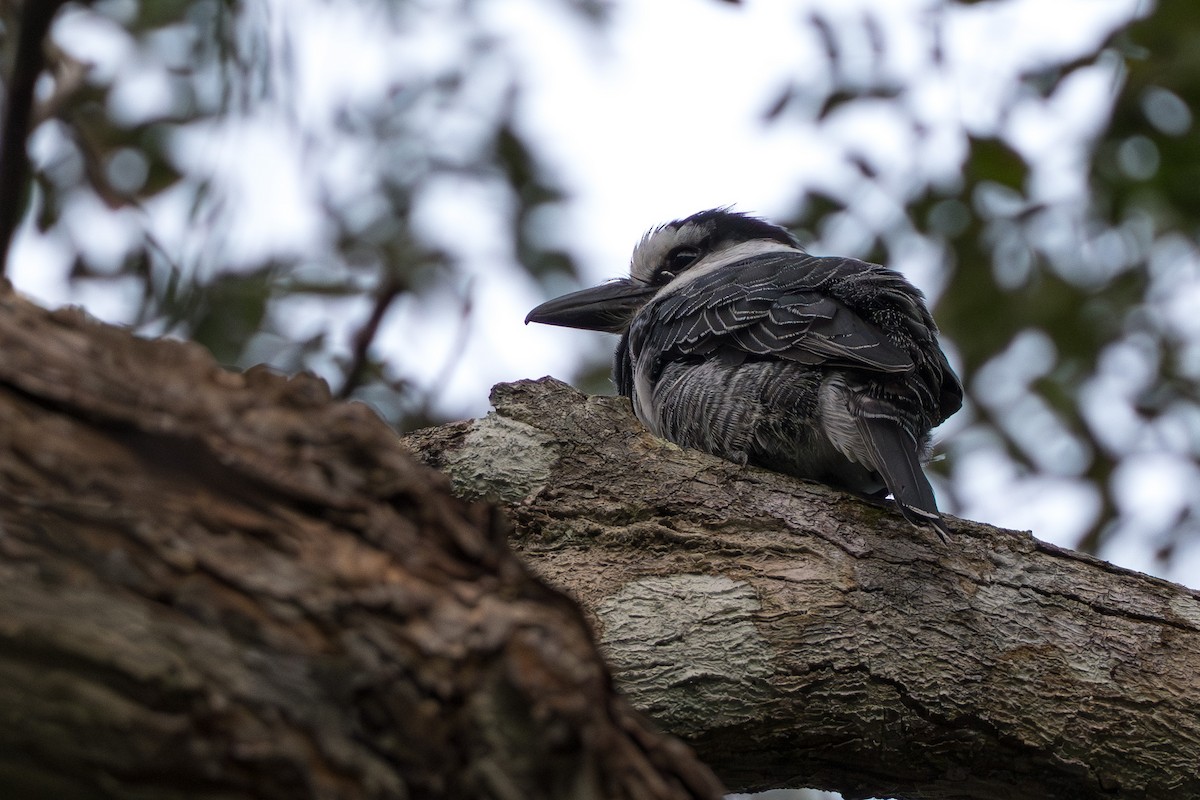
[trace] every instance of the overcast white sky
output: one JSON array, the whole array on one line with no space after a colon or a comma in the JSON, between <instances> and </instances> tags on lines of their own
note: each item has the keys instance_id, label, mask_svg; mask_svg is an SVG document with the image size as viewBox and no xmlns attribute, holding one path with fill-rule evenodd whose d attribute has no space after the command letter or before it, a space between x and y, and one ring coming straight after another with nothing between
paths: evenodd
<instances>
[{"instance_id":1,"label":"overcast white sky","mask_svg":"<svg viewBox=\"0 0 1200 800\"><path fill-rule=\"evenodd\" d=\"M869 152L885 170L879 180L904 186L913 172L954 177L964 152L961 128L994 130L1000 101L1015 74L1047 59L1084 53L1136 6L1134 0L1059 0L1051 5L1035 0L964 7L946 13L944 20L947 68L944 76L925 76L930 33L924 0L881 2L748 2L742 6L680 0L619 4L606 47L595 48L591 38L563 36L569 29L550 2L513 0L484 6L515 41L531 91L523 108L529 127L541 137L575 194L568 217L559 221L595 281L624 274L632 246L647 228L712 206L729 205L768 216L789 212L802 187L844 182L845 151ZM904 120L882 107L859 109L823 132L801 124L761 125L762 115L786 81L803 75L819 85L827 63L814 29L804 24L805 15L816 9L833 17L856 21L869 9L894 42L888 65L900 80L917 86L914 113L931 128L928 136L917 140ZM479 409L479 385L542 373L566 374L580 349L612 344L596 334L522 327L520 310L541 301L537 286L514 284L511 274L491 268L487 243L476 243L477 319L481 335L472 337L470 356L448 386L448 401L470 411ZM1017 116L1020 138L1042 154L1047 191L1080 191L1079 174L1061 162L1078 156L1078 139L1096 129L1097 110L1113 87L1102 74L1091 74L1071 82L1058 107ZM482 216L460 197L437 206L436 221L452 238ZM845 231L842 243L835 230L825 243L832 253L854 244L858 231ZM929 293L932 275L908 274ZM871 70L870 58L856 64L850 47L850 69ZM884 202L879 215L900 211Z\"/></svg>"},{"instance_id":2,"label":"overcast white sky","mask_svg":"<svg viewBox=\"0 0 1200 800\"><path fill-rule=\"evenodd\" d=\"M946 68L932 73L926 60L937 3L930 0L754 0L735 6L708 0L617 2L607 34L600 38L551 0L477 2L482 26L508 41L503 69L523 76L520 123L539 140L572 196L563 213L543 221L580 258L590 284L625 272L631 247L648 227L710 207L729 204L770 217L790 212L803 187L844 182L847 151L870 156L881 187L906 187L914 176L953 181L964 152L963 130L990 134L1003 124L1010 139L1039 163L1033 193L1047 200L1082 191L1079 144L1095 132L1116 84L1110 71L1085 69L1068 80L1050 103L1029 102L1001 123L997 109L1015 74L1087 52L1110 30L1145 7L1145 0L1025 0L952 6L939 13ZM426 3L422 25L401 39L372 7L315 0L263 0L261 15L270 42L290 42L298 69L282 92L296 99L287 111L268 106L234 127L195 130L181 145L181 158L234 188L224 221L228 259L316 251L325 235L318 198L349 191L372 159L336 132L335 111L350 98L368 104L385 95L399 74L461 59L466 46L447 3ZM485 414L489 387L498 381L572 373L581 353L609 353L615 341L606 335L522 325L526 311L544 298L541 288L513 267L494 191L476 182L445 180L429 187L416 214L418 223L463 256L464 281L431 297L406 299L386 322L380 344L405 374L429 382L454 363L441 400L456 415ZM789 79L820 87L828 78L823 46L806 18L819 9L845 38L845 72L867 79L878 66L869 53L862 17L870 12L886 33L885 71L907 86L907 113L926 124L929 135L915 138L908 123L884 105L859 104L820 130L799 120L762 126L762 114ZM1071 545L1094 508L1094 495L1075 478L1023 480L994 453L984 449L962 464L961 514ZM108 30L66 21L58 38L100 69L123 76L117 102L126 117L151 116L170 101L169 88L146 77L139 55L116 25ZM64 284L70 250L27 231L20 239L12 277L17 287L47 303L81 302L101 318L123 320L129 303L118 294ZM1175 462L1170 467L1135 470L1127 485L1148 509L1168 506L1198 483ZM205 232L189 229L180 202L168 195L149 208L163 244L183 250L213 246ZM73 209L93 245L120 254L132 234L106 208ZM332 328L335 340L357 326L365 309L350 303L333 311L297 305L296 329ZM1104 555L1127 566L1154 571L1151 544L1126 536ZM863 218L879 222L903 211L886 192L861 194ZM907 263L891 264L936 298L938 277L917 254ZM820 246L833 253L850 250L864 233L859 227L824 230ZM458 308L469 284L473 305L462 359L455 362ZM1178 558L1169 576L1197 586L1200 552ZM450 119L441 136L471 136L471 119ZM505 85L502 71L474 88L482 97ZM42 131L33 151L49 147L54 131Z\"/></svg>"}]
</instances>

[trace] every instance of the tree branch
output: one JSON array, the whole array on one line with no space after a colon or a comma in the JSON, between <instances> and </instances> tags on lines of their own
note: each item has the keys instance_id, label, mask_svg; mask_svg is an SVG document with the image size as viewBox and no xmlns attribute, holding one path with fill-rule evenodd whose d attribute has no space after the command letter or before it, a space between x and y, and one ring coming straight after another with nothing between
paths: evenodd
<instances>
[{"instance_id":1,"label":"tree branch","mask_svg":"<svg viewBox=\"0 0 1200 800\"><path fill-rule=\"evenodd\" d=\"M261 369L239 374L221 371L202 347L178 342L141 340L71 310L48 313L0 289L0 628L0 798L389 798L718 798L716 779L678 741L658 734L615 692L576 606L530 575L506 546L507 523L489 505L455 500L444 478L416 463L366 406L333 402L323 381L303 376L289 380Z\"/></svg>"},{"instance_id":2,"label":"tree branch","mask_svg":"<svg viewBox=\"0 0 1200 800\"><path fill-rule=\"evenodd\" d=\"M383 281L376 293L371 312L361 328L356 333L353 338L351 359L346 368L342 385L337 394L337 398L343 400L349 399L355 389L360 385L369 357L370 347L374 341L383 320L392 304L407 288L404 282L397 277L387 276Z\"/></svg>"},{"instance_id":3,"label":"tree branch","mask_svg":"<svg viewBox=\"0 0 1200 800\"><path fill-rule=\"evenodd\" d=\"M406 440L427 462L448 473L463 496L491 496L506 504L515 522L515 545L535 571L579 600L591 618L621 689L669 730L685 738L730 787L817 786L855 797L990 798L1148 798L1200 797L1200 692L1200 594L1038 541L1030 535L961 521L948 547L930 530L911 528L896 512L822 487L678 448L646 434L623 399L585 397L555 380L497 385L492 398L497 412L479 420L418 432Z\"/></svg>"},{"instance_id":4,"label":"tree branch","mask_svg":"<svg viewBox=\"0 0 1200 800\"><path fill-rule=\"evenodd\" d=\"M456 797L481 796L715 797L716 782L675 743L657 737L610 687L574 607L532 579L504 547L505 524L483 504L451 500L444 480L412 464L379 421L361 406L335 403L316 379L224 373L194 344L141 341L73 311L45 313L7 292L0 295L0 669L0 796ZM1200 599L1195 592L1040 543L1026 535L960 521L949 547L889 510L813 485L676 448L644 433L622 399L588 398L549 380L498 386L488 418L420 432L407 441L468 495L492 495L511 511L517 543L534 569L582 601L629 698L693 744L730 784L746 788L806 784L840 789L850 797L1156 798L1200 796L1200 696Z\"/></svg>"},{"instance_id":5,"label":"tree branch","mask_svg":"<svg viewBox=\"0 0 1200 800\"><path fill-rule=\"evenodd\" d=\"M5 273L12 240L25 210L24 200L30 173L27 143L34 111L34 92L37 80L45 64L44 42L56 13L67 0L25 0L21 11L16 55L12 73L7 82L3 124L0 130L0 276Z\"/></svg>"}]
</instances>

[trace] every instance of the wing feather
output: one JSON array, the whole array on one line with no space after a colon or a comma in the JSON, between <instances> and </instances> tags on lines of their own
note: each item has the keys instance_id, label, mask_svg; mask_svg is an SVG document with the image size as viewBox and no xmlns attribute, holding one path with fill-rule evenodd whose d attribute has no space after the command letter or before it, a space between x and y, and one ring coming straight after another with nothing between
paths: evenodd
<instances>
[{"instance_id":1,"label":"wing feather","mask_svg":"<svg viewBox=\"0 0 1200 800\"><path fill-rule=\"evenodd\" d=\"M913 369L913 361L903 348L891 343L880 327L861 317L830 293L838 283L869 266L851 259L821 258L798 252L756 255L697 278L681 281L679 288L668 287L635 322L634 345L652 339L661 359L703 355L735 348L750 356L773 357L811 365L828 363L883 373L903 373Z\"/></svg>"}]
</instances>

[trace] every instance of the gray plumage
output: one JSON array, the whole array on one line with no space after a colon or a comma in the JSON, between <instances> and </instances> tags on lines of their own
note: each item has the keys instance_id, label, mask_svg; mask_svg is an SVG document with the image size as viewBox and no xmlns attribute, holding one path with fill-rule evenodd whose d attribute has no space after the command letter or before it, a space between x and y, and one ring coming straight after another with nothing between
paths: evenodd
<instances>
[{"instance_id":1,"label":"gray plumage","mask_svg":"<svg viewBox=\"0 0 1200 800\"><path fill-rule=\"evenodd\" d=\"M631 398L638 417L657 436L740 463L747 463L873 496L893 495L902 513L913 522L931 524L945 535L932 490L920 466L928 454L930 430L960 408L963 391L936 340L937 329L920 292L893 270L852 259L819 257L804 252L788 231L755 218L717 208L653 229L634 249L630 277L553 300L534 309L526 320L623 333L615 355L614 378L620 393Z\"/></svg>"}]
</instances>

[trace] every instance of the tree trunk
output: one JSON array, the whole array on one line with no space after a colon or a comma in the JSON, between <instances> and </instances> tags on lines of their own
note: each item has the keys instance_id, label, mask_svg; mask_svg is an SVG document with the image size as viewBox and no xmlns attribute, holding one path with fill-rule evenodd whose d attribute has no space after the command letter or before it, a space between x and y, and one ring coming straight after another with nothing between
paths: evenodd
<instances>
[{"instance_id":1,"label":"tree trunk","mask_svg":"<svg viewBox=\"0 0 1200 800\"><path fill-rule=\"evenodd\" d=\"M689 742L731 787L818 786L856 797L989 798L1200 798L1200 596L1194 591L1039 542L1030 535L958 520L948 546L930 529L912 528L893 509L760 469L742 467L656 439L639 426L624 399L585 397L557 381L545 380L496 386L493 413L482 419L419 432L406 440L426 461L450 475L460 495L491 497L506 505L515 524L514 542L533 570L578 600L587 612L620 686L634 703Z\"/></svg>"},{"instance_id":2,"label":"tree trunk","mask_svg":"<svg viewBox=\"0 0 1200 800\"><path fill-rule=\"evenodd\" d=\"M308 376L289 380L265 371L224 372L197 345L139 339L70 311L50 314L0 289L0 798L497 798L715 798L719 784L679 741L659 735L616 693L574 604L530 575L506 547L507 523L490 505L451 498L447 480L413 461L386 426L362 405L331 402L325 384Z\"/></svg>"}]
</instances>

